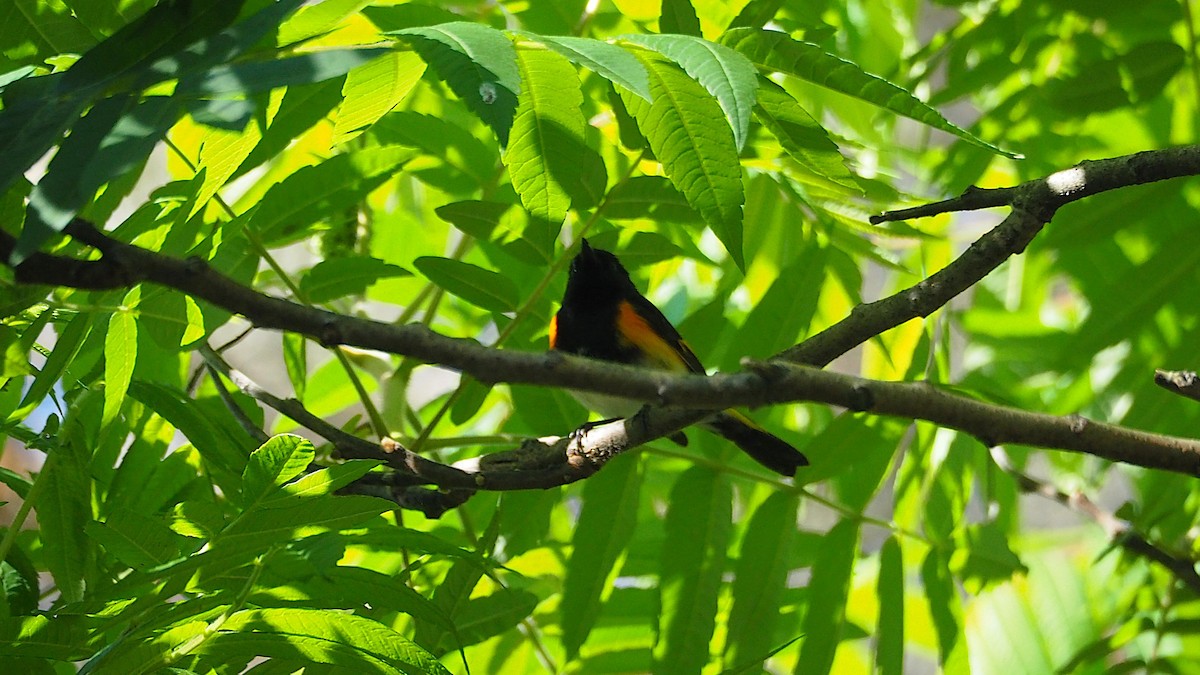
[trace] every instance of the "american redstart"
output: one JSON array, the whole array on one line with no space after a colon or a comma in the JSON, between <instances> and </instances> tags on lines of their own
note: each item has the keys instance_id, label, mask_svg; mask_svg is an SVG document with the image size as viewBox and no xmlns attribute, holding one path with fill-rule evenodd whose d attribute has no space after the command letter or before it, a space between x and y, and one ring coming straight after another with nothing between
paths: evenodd
<instances>
[{"instance_id":1,"label":"american redstart","mask_svg":"<svg viewBox=\"0 0 1200 675\"><path fill-rule=\"evenodd\" d=\"M593 248L584 238L581 250L572 261L562 305L550 325L549 338L551 349L587 357L666 370L705 374L705 369L674 327L655 306L638 291L625 268L611 252ZM764 430L744 415L727 409L708 419L702 426L729 440L761 464L783 475L792 476L798 467L808 465L808 459L788 443ZM635 400L587 392L571 391L573 395L586 407L602 415L613 417L630 417L643 405ZM674 440L686 444L686 437L680 434Z\"/></svg>"}]
</instances>

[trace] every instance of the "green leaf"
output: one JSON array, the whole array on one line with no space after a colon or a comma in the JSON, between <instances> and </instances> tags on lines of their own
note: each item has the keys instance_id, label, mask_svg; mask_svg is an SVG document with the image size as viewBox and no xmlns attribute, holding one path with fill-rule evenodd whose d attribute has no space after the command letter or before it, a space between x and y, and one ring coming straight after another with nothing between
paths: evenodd
<instances>
[{"instance_id":1,"label":"green leaf","mask_svg":"<svg viewBox=\"0 0 1200 675\"><path fill-rule=\"evenodd\" d=\"M778 140L789 156L813 173L841 187L847 188L858 194L862 194L862 189L845 165L844 158L824 128L814 119L781 87L765 77L761 77L755 114L758 119Z\"/></svg>"},{"instance_id":2,"label":"green leaf","mask_svg":"<svg viewBox=\"0 0 1200 675\"><path fill-rule=\"evenodd\" d=\"M663 176L636 176L617 185L609 192L606 202L605 216L613 220L643 218L659 221L683 223L696 223L702 220L700 214L691 208L687 199Z\"/></svg>"},{"instance_id":3,"label":"green leaf","mask_svg":"<svg viewBox=\"0 0 1200 675\"><path fill-rule=\"evenodd\" d=\"M444 634L435 652L441 654L456 649L458 639L464 646L479 643L489 638L503 634L516 628L521 622L532 614L538 603L538 597L528 591L509 589L503 589L489 595L468 599L454 615L454 623L457 635Z\"/></svg>"},{"instance_id":4,"label":"green leaf","mask_svg":"<svg viewBox=\"0 0 1200 675\"><path fill-rule=\"evenodd\" d=\"M381 142L392 143L420 148L427 155L438 158L449 169L450 179L458 179L452 185L454 192L462 188L469 192L480 184L495 180L497 157L496 148L476 138L461 124L437 116L408 111L394 111L377 122L371 131ZM427 177L432 174L431 170L424 173ZM429 182L433 183L432 178L425 178Z\"/></svg>"},{"instance_id":5,"label":"green leaf","mask_svg":"<svg viewBox=\"0 0 1200 675\"><path fill-rule=\"evenodd\" d=\"M514 281L500 273L458 260L429 256L417 258L414 262L414 266L431 281L448 292L488 311L501 312L514 311L519 301L518 292Z\"/></svg>"},{"instance_id":6,"label":"green leaf","mask_svg":"<svg viewBox=\"0 0 1200 675\"><path fill-rule=\"evenodd\" d=\"M617 564L629 543L636 527L639 499L643 482L639 456L624 455L609 462L602 471L585 482L582 497L582 505L572 540L572 554L567 562L560 607L563 644L570 659L577 656L599 616L606 597L610 595Z\"/></svg>"},{"instance_id":7,"label":"green leaf","mask_svg":"<svg viewBox=\"0 0 1200 675\"><path fill-rule=\"evenodd\" d=\"M355 13L368 4L370 0L325 0L319 3L306 5L280 27L277 36L277 45L287 46L331 32L349 16Z\"/></svg>"},{"instance_id":8,"label":"green leaf","mask_svg":"<svg viewBox=\"0 0 1200 675\"><path fill-rule=\"evenodd\" d=\"M270 61L237 64L218 66L199 74L181 78L176 89L176 95L208 96L223 94L259 92L279 87L319 82L346 74L350 70L391 51L380 48L359 48L355 49L341 49L307 53Z\"/></svg>"},{"instance_id":9,"label":"green leaf","mask_svg":"<svg viewBox=\"0 0 1200 675\"><path fill-rule=\"evenodd\" d=\"M357 604L368 604L373 608L385 608L440 625L445 630L451 632L456 630L453 622L430 600L408 586L401 579L366 568L345 566L338 566L323 572L320 577L329 582L332 591L340 597L350 599Z\"/></svg>"},{"instance_id":10,"label":"green leaf","mask_svg":"<svg viewBox=\"0 0 1200 675\"><path fill-rule=\"evenodd\" d=\"M321 303L352 295L361 295L372 285L381 279L405 276L410 276L409 271L371 256L331 258L321 261L308 270L300 280L300 290L310 302Z\"/></svg>"},{"instance_id":11,"label":"green leaf","mask_svg":"<svg viewBox=\"0 0 1200 675\"><path fill-rule=\"evenodd\" d=\"M384 499L359 495L326 495L307 499L293 496L290 504L244 512L241 517L234 521L213 540L213 549L219 549L222 555L251 554L265 550L274 543L293 540L328 530L337 530L360 524L384 512L395 508L395 503Z\"/></svg>"},{"instance_id":12,"label":"green leaf","mask_svg":"<svg viewBox=\"0 0 1200 675\"><path fill-rule=\"evenodd\" d=\"M749 28L738 28L729 31L721 37L721 43L738 51L764 70L786 73L859 99L959 137L973 144L1010 158L1019 156L1001 149L952 124L939 113L898 86L864 71L857 65L828 53L815 44L795 40L785 33Z\"/></svg>"},{"instance_id":13,"label":"green leaf","mask_svg":"<svg viewBox=\"0 0 1200 675\"><path fill-rule=\"evenodd\" d=\"M23 617L0 618L0 655L50 659L62 661L76 661L90 657L91 650L86 646L89 632L84 616L64 614L52 617L42 615Z\"/></svg>"},{"instance_id":14,"label":"green leaf","mask_svg":"<svg viewBox=\"0 0 1200 675\"><path fill-rule=\"evenodd\" d=\"M243 474L243 484L242 501L244 508L249 509L280 487L305 471L314 458L315 450L311 442L299 436L285 434L273 437L251 454Z\"/></svg>"},{"instance_id":15,"label":"green leaf","mask_svg":"<svg viewBox=\"0 0 1200 675\"><path fill-rule=\"evenodd\" d=\"M642 59L649 73L654 102L648 103L624 90L620 92L623 101L663 166L666 175L719 238L739 268L744 268L742 226L744 191L736 146L730 127L716 101L698 83L672 64L648 57Z\"/></svg>"},{"instance_id":16,"label":"green leaf","mask_svg":"<svg viewBox=\"0 0 1200 675\"><path fill-rule=\"evenodd\" d=\"M7 62L40 64L48 57L67 52L80 53L95 44L95 38L88 29L86 23L74 16L71 8L61 3L50 3L43 0L13 0L5 4L4 19L4 29L0 43L0 52Z\"/></svg>"},{"instance_id":17,"label":"green leaf","mask_svg":"<svg viewBox=\"0 0 1200 675\"><path fill-rule=\"evenodd\" d=\"M105 358L104 374L105 378L104 403L102 425L106 426L114 420L120 411L130 384L137 358L138 344L137 336L138 332L137 320L130 308L136 306L140 298L140 288L136 287L127 293L122 301L122 307L113 313L109 321L104 350Z\"/></svg>"},{"instance_id":18,"label":"green leaf","mask_svg":"<svg viewBox=\"0 0 1200 675\"><path fill-rule=\"evenodd\" d=\"M951 568L970 592L975 593L992 584L1010 579L1016 573L1026 571L1019 557L1012 551L1002 525L993 520L985 523L969 525L956 532L957 544L954 554L951 559Z\"/></svg>"},{"instance_id":19,"label":"green leaf","mask_svg":"<svg viewBox=\"0 0 1200 675\"><path fill-rule=\"evenodd\" d=\"M274 158L286 150L292 141L327 117L332 110L342 102L342 81L336 77L320 83L288 87L264 131L258 133L258 124L246 130L253 149L246 154L237 155L240 163L230 177L237 177ZM362 68L370 67L375 62L371 62Z\"/></svg>"},{"instance_id":20,"label":"green leaf","mask_svg":"<svg viewBox=\"0 0 1200 675\"><path fill-rule=\"evenodd\" d=\"M878 628L876 638L876 666L880 675L902 675L904 666L905 576L899 540L893 535L885 541L880 551L880 569L877 585L877 595L879 599L879 609Z\"/></svg>"},{"instance_id":21,"label":"green leaf","mask_svg":"<svg viewBox=\"0 0 1200 675\"><path fill-rule=\"evenodd\" d=\"M437 25L404 29L393 33L408 42L450 87L465 104L493 129L502 146L507 145L521 83L515 48L509 38L501 32L486 25L464 22L451 22Z\"/></svg>"},{"instance_id":22,"label":"green leaf","mask_svg":"<svg viewBox=\"0 0 1200 675\"><path fill-rule=\"evenodd\" d=\"M436 208L435 212L439 217L463 232L482 241L488 241L492 239L492 233L500 223L501 219L513 206L512 204L474 200L467 200L443 205Z\"/></svg>"},{"instance_id":23,"label":"green leaf","mask_svg":"<svg viewBox=\"0 0 1200 675\"><path fill-rule=\"evenodd\" d=\"M193 400L170 388L150 382L135 380L129 386L129 395L152 408L156 413L166 419L192 443L210 466L235 476L242 474L251 448L239 448L209 417L202 413Z\"/></svg>"},{"instance_id":24,"label":"green leaf","mask_svg":"<svg viewBox=\"0 0 1200 675\"><path fill-rule=\"evenodd\" d=\"M503 154L503 160L510 173L510 178L524 206L533 216L555 224L562 223L571 204L570 185L579 185L580 169L589 151L583 138L585 122L582 113L583 98L576 72L565 59L550 51L520 50L518 54L518 64L524 86L520 95L507 146Z\"/></svg>"},{"instance_id":25,"label":"green leaf","mask_svg":"<svg viewBox=\"0 0 1200 675\"><path fill-rule=\"evenodd\" d=\"M297 400L303 401L307 383L308 366L307 357L307 338L299 334L290 332L282 332L282 352L286 370Z\"/></svg>"},{"instance_id":26,"label":"green leaf","mask_svg":"<svg viewBox=\"0 0 1200 675\"><path fill-rule=\"evenodd\" d=\"M661 606L658 642L654 649L654 673L697 672L708 662L709 646L715 626L718 596L721 587L732 517L732 489L726 476L696 465L682 473L671 490L665 524L666 531L661 564Z\"/></svg>"},{"instance_id":27,"label":"green leaf","mask_svg":"<svg viewBox=\"0 0 1200 675\"><path fill-rule=\"evenodd\" d=\"M690 0L662 0L661 13L659 20L659 32L666 34L681 34L691 36L701 36L701 30L700 21Z\"/></svg>"},{"instance_id":28,"label":"green leaf","mask_svg":"<svg viewBox=\"0 0 1200 675\"><path fill-rule=\"evenodd\" d=\"M754 107L758 85L757 72L753 63L740 53L721 44L714 43L691 35L626 35L623 40L647 47L661 54L679 65L705 88L719 103L733 131L736 145L739 151L743 148L749 134L750 119Z\"/></svg>"},{"instance_id":29,"label":"green leaf","mask_svg":"<svg viewBox=\"0 0 1200 675\"><path fill-rule=\"evenodd\" d=\"M340 144L356 136L394 108L414 87L427 67L416 54L401 52L393 52L352 70L347 75L342 88L343 99L339 106L334 124L333 143Z\"/></svg>"},{"instance_id":30,"label":"green leaf","mask_svg":"<svg viewBox=\"0 0 1200 675\"><path fill-rule=\"evenodd\" d=\"M37 570L19 545L14 544L0 565L0 589L3 593L3 604L0 608L0 617L5 618L14 616L35 614L38 610L39 592L39 580Z\"/></svg>"},{"instance_id":31,"label":"green leaf","mask_svg":"<svg viewBox=\"0 0 1200 675\"><path fill-rule=\"evenodd\" d=\"M228 26L236 19L244 1L199 0L187 4L171 3L159 3L88 51L68 70L63 82L63 88L98 90L127 75L138 73L152 67L155 62L180 51L191 43L218 33Z\"/></svg>"},{"instance_id":32,"label":"green leaf","mask_svg":"<svg viewBox=\"0 0 1200 675\"><path fill-rule=\"evenodd\" d=\"M256 108L253 102L238 98L230 99L203 99L187 102L186 107L188 112L194 121L205 126L214 127L232 131L242 131L249 122Z\"/></svg>"},{"instance_id":33,"label":"green leaf","mask_svg":"<svg viewBox=\"0 0 1200 675\"><path fill-rule=\"evenodd\" d=\"M734 342L736 353L730 353L731 357L765 358L795 343L798 336L808 328L817 310L818 299L827 273L827 251L815 241L810 241L785 268L780 271L762 297L755 305L738 331Z\"/></svg>"},{"instance_id":34,"label":"green leaf","mask_svg":"<svg viewBox=\"0 0 1200 675\"><path fill-rule=\"evenodd\" d=\"M929 606L938 642L940 663L947 665L954 660L956 656L965 652L966 640L961 630L963 623L963 611L958 589L949 571L944 552L932 548L925 558L921 568L921 581Z\"/></svg>"},{"instance_id":35,"label":"green leaf","mask_svg":"<svg viewBox=\"0 0 1200 675\"><path fill-rule=\"evenodd\" d=\"M187 654L194 646L202 644L209 627L208 622L203 620L186 619L165 630L146 638L137 641L129 640L114 643L111 651L103 650L94 656L85 666L83 671L88 674L96 672L104 673L111 672L129 673L162 672L167 669L159 669L165 655L181 656Z\"/></svg>"},{"instance_id":36,"label":"green leaf","mask_svg":"<svg viewBox=\"0 0 1200 675\"><path fill-rule=\"evenodd\" d=\"M335 665L357 672L387 672L428 673L449 675L449 671L430 654L397 632L373 620L356 615L301 608L246 609L235 613L221 625L220 631L198 647L196 652L225 658L261 656L291 659L298 657L306 661Z\"/></svg>"},{"instance_id":37,"label":"green leaf","mask_svg":"<svg viewBox=\"0 0 1200 675\"><path fill-rule=\"evenodd\" d=\"M58 446L48 456L38 481L45 483L45 491L35 503L44 548L42 554L45 566L51 573L65 602L74 602L83 599L85 581L92 558L92 549L81 525L93 519L91 499L92 491L88 468L91 447L95 441L80 418L94 414L96 405L88 400L86 406L78 404L64 422ZM95 424L93 417L88 424Z\"/></svg>"},{"instance_id":38,"label":"green leaf","mask_svg":"<svg viewBox=\"0 0 1200 675\"><path fill-rule=\"evenodd\" d=\"M325 215L360 202L365 196L392 176L399 167L410 159L414 153L411 149L392 146L384 146L334 156L317 165L301 168L269 189L250 218L248 226L258 231L265 242L272 245L283 243L306 233L305 229Z\"/></svg>"},{"instance_id":39,"label":"green leaf","mask_svg":"<svg viewBox=\"0 0 1200 675\"><path fill-rule=\"evenodd\" d=\"M361 477L383 463L378 460L350 460L343 463L315 471L283 486L277 493L269 496L260 502L260 507L264 509L275 508L285 505L294 504L296 499L306 499L331 494Z\"/></svg>"},{"instance_id":40,"label":"green leaf","mask_svg":"<svg viewBox=\"0 0 1200 675\"><path fill-rule=\"evenodd\" d=\"M560 54L576 65L587 68L611 82L633 93L648 102L652 99L648 77L646 70L639 60L626 50L616 45L590 38L538 35L521 33L522 37L540 42L550 49Z\"/></svg>"},{"instance_id":41,"label":"green leaf","mask_svg":"<svg viewBox=\"0 0 1200 675\"><path fill-rule=\"evenodd\" d=\"M186 539L173 531L162 521L125 508L117 508L104 523L93 521L85 524L84 530L113 556L125 564L136 569L143 569L167 563L180 557L183 543Z\"/></svg>"},{"instance_id":42,"label":"green leaf","mask_svg":"<svg viewBox=\"0 0 1200 675\"><path fill-rule=\"evenodd\" d=\"M142 166L151 151L162 139L168 129L176 123L181 113L179 102L169 97L161 96L148 96L139 101L118 119L101 141L95 153L88 159L79 177L80 190L87 199L102 184L109 183L135 168Z\"/></svg>"},{"instance_id":43,"label":"green leaf","mask_svg":"<svg viewBox=\"0 0 1200 675\"><path fill-rule=\"evenodd\" d=\"M231 62L253 47L272 30L276 29L286 16L303 4L305 0L280 0L270 3L253 15L215 34L188 44L186 40L211 32L211 28L198 27L186 36L170 43L166 50L172 53L152 63L139 78L139 84L146 86L159 81L178 78L220 64ZM227 5L219 9L228 10L234 3L226 3L221 0L215 0L214 5ZM144 45L134 42L135 47L144 48ZM239 0L238 5L245 4Z\"/></svg>"},{"instance_id":44,"label":"green leaf","mask_svg":"<svg viewBox=\"0 0 1200 675\"><path fill-rule=\"evenodd\" d=\"M790 560L796 535L797 495L781 490L771 495L752 513L741 543L732 590L733 605L729 613L725 646L725 666L748 664L770 652L776 643L775 634L789 574L793 566Z\"/></svg>"},{"instance_id":45,"label":"green leaf","mask_svg":"<svg viewBox=\"0 0 1200 675\"><path fill-rule=\"evenodd\" d=\"M456 616L466 605L474 589L487 570L484 566L474 562L468 557L455 561L435 588L432 600L442 615L451 617L457 627ZM439 621L420 620L415 623L414 640L417 644L432 650L440 649L445 642L447 636L456 638L460 637L444 629ZM464 645L450 645L445 647L446 651Z\"/></svg>"},{"instance_id":46,"label":"green leaf","mask_svg":"<svg viewBox=\"0 0 1200 675\"><path fill-rule=\"evenodd\" d=\"M83 169L96 155L103 141L130 103L129 97L121 96L104 100L95 105L74 126L71 133L59 148L47 167L46 173L30 193L25 223L13 253L13 262L18 262L36 251L55 234L63 230L87 200L91 198L97 186L85 186L80 179Z\"/></svg>"},{"instance_id":47,"label":"green leaf","mask_svg":"<svg viewBox=\"0 0 1200 675\"><path fill-rule=\"evenodd\" d=\"M17 408L8 417L9 422L22 420L51 393L56 382L60 380L65 369L77 355L84 341L90 333L93 319L92 315L85 313L79 313L61 329L52 352L26 392Z\"/></svg>"},{"instance_id":48,"label":"green leaf","mask_svg":"<svg viewBox=\"0 0 1200 675\"><path fill-rule=\"evenodd\" d=\"M809 601L802 625L804 637L798 662L805 664L805 672L829 673L844 630L846 606L858 543L858 520L846 519L839 522L824 536L812 568L812 575L808 584Z\"/></svg>"},{"instance_id":49,"label":"green leaf","mask_svg":"<svg viewBox=\"0 0 1200 675\"><path fill-rule=\"evenodd\" d=\"M20 99L12 103L6 103L5 108L0 111L0 152L6 159L0 166L0 191L6 192L27 170L53 147L85 108L85 103L72 98L59 99L47 97L30 100Z\"/></svg>"}]
</instances>

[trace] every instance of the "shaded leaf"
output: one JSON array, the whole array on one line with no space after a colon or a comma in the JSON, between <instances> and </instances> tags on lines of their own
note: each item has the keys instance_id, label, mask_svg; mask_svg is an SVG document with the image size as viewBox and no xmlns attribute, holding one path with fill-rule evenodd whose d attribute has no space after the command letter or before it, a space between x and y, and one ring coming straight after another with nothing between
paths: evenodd
<instances>
[{"instance_id":1,"label":"shaded leaf","mask_svg":"<svg viewBox=\"0 0 1200 675\"><path fill-rule=\"evenodd\" d=\"M905 610L905 579L900 544L896 537L892 536L885 541L880 551L880 570L877 585L877 593L879 600L879 612L876 648L876 663L880 675L902 675L904 666Z\"/></svg>"},{"instance_id":2,"label":"shaded leaf","mask_svg":"<svg viewBox=\"0 0 1200 675\"><path fill-rule=\"evenodd\" d=\"M352 69L390 51L382 48L361 48L333 50L301 54L276 60L218 66L202 73L180 79L175 94L205 96L218 94L251 93L286 86L319 82L343 75Z\"/></svg>"},{"instance_id":3,"label":"shaded leaf","mask_svg":"<svg viewBox=\"0 0 1200 675\"><path fill-rule=\"evenodd\" d=\"M718 595L724 570L732 512L732 491L726 476L698 466L682 472L671 491L665 526L666 530L661 567L661 610L659 618L659 638L654 650L654 673L698 672L708 660L709 645L715 626Z\"/></svg>"},{"instance_id":4,"label":"shaded leaf","mask_svg":"<svg viewBox=\"0 0 1200 675\"><path fill-rule=\"evenodd\" d=\"M697 36L701 35L700 23L695 10L690 0L662 0L661 13L659 20L659 32L665 34L670 33Z\"/></svg>"},{"instance_id":5,"label":"shaded leaf","mask_svg":"<svg viewBox=\"0 0 1200 675\"><path fill-rule=\"evenodd\" d=\"M305 228L328 214L359 202L370 192L392 176L396 170L413 156L414 150L386 145L356 152L336 155L317 165L302 168L270 188L264 196L250 218L248 226L257 230L267 244L283 243L306 233Z\"/></svg>"},{"instance_id":6,"label":"shaded leaf","mask_svg":"<svg viewBox=\"0 0 1200 675\"><path fill-rule=\"evenodd\" d=\"M351 295L361 295L373 284L381 279L411 275L408 271L400 267L375 258L363 256L353 257L330 258L321 261L308 270L300 280L300 290L310 302L320 303Z\"/></svg>"},{"instance_id":7,"label":"shaded leaf","mask_svg":"<svg viewBox=\"0 0 1200 675\"><path fill-rule=\"evenodd\" d=\"M772 495L755 510L746 528L735 569L735 579L732 590L733 604L729 614L725 647L726 666L746 664L768 653L775 645L774 635L792 565L789 560L795 539L798 499L795 494L781 491Z\"/></svg>"},{"instance_id":8,"label":"shaded leaf","mask_svg":"<svg viewBox=\"0 0 1200 675\"><path fill-rule=\"evenodd\" d=\"M812 575L808 585L809 601L802 626L804 635L799 661L804 664L805 672L830 673L835 653L844 631L846 606L858 543L858 521L846 519L839 522L824 537L812 569Z\"/></svg>"},{"instance_id":9,"label":"shaded leaf","mask_svg":"<svg viewBox=\"0 0 1200 675\"><path fill-rule=\"evenodd\" d=\"M639 498L643 483L639 457L635 455L624 455L609 462L605 469L584 483L581 509L572 540L572 554L567 563L560 606L563 643L569 657L577 655L598 617L604 600L612 591L611 580L617 563L631 539L636 526Z\"/></svg>"},{"instance_id":10,"label":"shaded leaf","mask_svg":"<svg viewBox=\"0 0 1200 675\"><path fill-rule=\"evenodd\" d=\"M451 88L460 99L487 124L492 128L502 146L507 145L521 83L515 48L509 38L499 31L486 25L463 22L451 22L434 26L410 28L393 32L411 45Z\"/></svg>"},{"instance_id":11,"label":"shaded leaf","mask_svg":"<svg viewBox=\"0 0 1200 675\"><path fill-rule=\"evenodd\" d=\"M519 300L516 286L511 279L497 272L458 260L429 256L416 258L413 264L423 274L433 282L447 291L479 307L489 311L502 312L514 310Z\"/></svg>"}]
</instances>

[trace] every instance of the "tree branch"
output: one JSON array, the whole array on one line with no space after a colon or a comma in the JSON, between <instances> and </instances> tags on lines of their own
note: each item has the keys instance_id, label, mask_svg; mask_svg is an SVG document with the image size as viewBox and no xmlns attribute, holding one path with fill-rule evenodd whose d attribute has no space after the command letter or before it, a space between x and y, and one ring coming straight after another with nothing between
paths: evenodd
<instances>
[{"instance_id":1,"label":"tree branch","mask_svg":"<svg viewBox=\"0 0 1200 675\"><path fill-rule=\"evenodd\" d=\"M1003 471L1011 476L1023 492L1042 496L1088 516L1102 528L1112 544L1121 548L1134 555L1158 564L1174 575L1194 592L1200 594L1200 574L1195 569L1196 562L1188 557L1175 555L1152 543L1133 528L1132 524L1101 508L1081 492L1068 494L1050 484L1027 475L1015 468L1002 448L992 448L992 457Z\"/></svg>"},{"instance_id":2,"label":"tree branch","mask_svg":"<svg viewBox=\"0 0 1200 675\"><path fill-rule=\"evenodd\" d=\"M398 326L337 314L254 291L217 272L201 258L177 259L117 241L77 218L66 233L102 252L101 260L87 261L46 254L33 255L14 270L18 282L96 289L124 288L144 281L170 287L245 317L257 327L299 332L329 345L349 345L393 353L454 368L486 383L509 382L581 389L694 409L648 407L633 418L599 427L581 435L492 454L452 468L400 449L395 452L332 428L321 431L345 456L379 458L397 470L396 484L430 483L454 490L523 489L563 484L588 476L614 455L699 421L714 410L732 406L807 401L840 405L854 410L930 421L973 434L986 443L1012 442L1088 453L1116 461L1196 475L1200 472L1200 442L1120 428L1075 417L1056 417L991 405L924 384L878 382L781 363L753 364L753 372L708 377L650 371L551 352L538 354L490 349L472 340L449 338L419 325ZM917 316L926 316L975 283L1010 256L1021 251L1062 205L1098 192L1200 172L1200 145L1090 162L1017 187L1000 190L969 190L958 198L923 208L883 214L882 219L1008 204L1013 212L942 271L895 295L856 307L849 317L778 356L794 363L823 365L866 340ZM275 398L270 405L314 430L324 423L293 401ZM0 232L0 255L9 257L16 240ZM264 403L269 395L244 381L238 385Z\"/></svg>"},{"instance_id":3,"label":"tree branch","mask_svg":"<svg viewBox=\"0 0 1200 675\"><path fill-rule=\"evenodd\" d=\"M889 297L855 307L850 316L782 353L781 358L798 363L823 366L873 337L912 319L927 316L979 281L1010 257L1021 252L1062 206L1101 192L1173 178L1200 174L1200 145L1142 152L1115 158L1083 162L1072 168L1010 188L991 190L970 188L957 198L915 208L886 212L870 219L874 223L928 216L949 212L1009 205L1012 210L1002 222L973 243L955 260L926 279Z\"/></svg>"},{"instance_id":4,"label":"tree branch","mask_svg":"<svg viewBox=\"0 0 1200 675\"><path fill-rule=\"evenodd\" d=\"M1195 400L1200 401L1200 378L1195 371L1168 371L1159 369L1155 373L1154 378L1155 384L1173 393Z\"/></svg>"}]
</instances>

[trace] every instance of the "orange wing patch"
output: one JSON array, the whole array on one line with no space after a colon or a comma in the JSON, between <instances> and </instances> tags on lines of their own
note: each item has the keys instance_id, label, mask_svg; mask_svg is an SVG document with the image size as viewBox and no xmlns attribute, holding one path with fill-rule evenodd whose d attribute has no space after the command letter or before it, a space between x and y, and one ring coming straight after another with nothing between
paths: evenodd
<instances>
[{"instance_id":1,"label":"orange wing patch","mask_svg":"<svg viewBox=\"0 0 1200 675\"><path fill-rule=\"evenodd\" d=\"M552 318L549 327L549 349L556 349L557 333L557 313Z\"/></svg>"},{"instance_id":2,"label":"orange wing patch","mask_svg":"<svg viewBox=\"0 0 1200 675\"><path fill-rule=\"evenodd\" d=\"M646 358L652 366L667 370L682 371L690 371L686 356L679 350L688 348L683 345L673 345L654 331L648 322L627 302L621 302L617 319L618 337L637 348Z\"/></svg>"}]
</instances>

